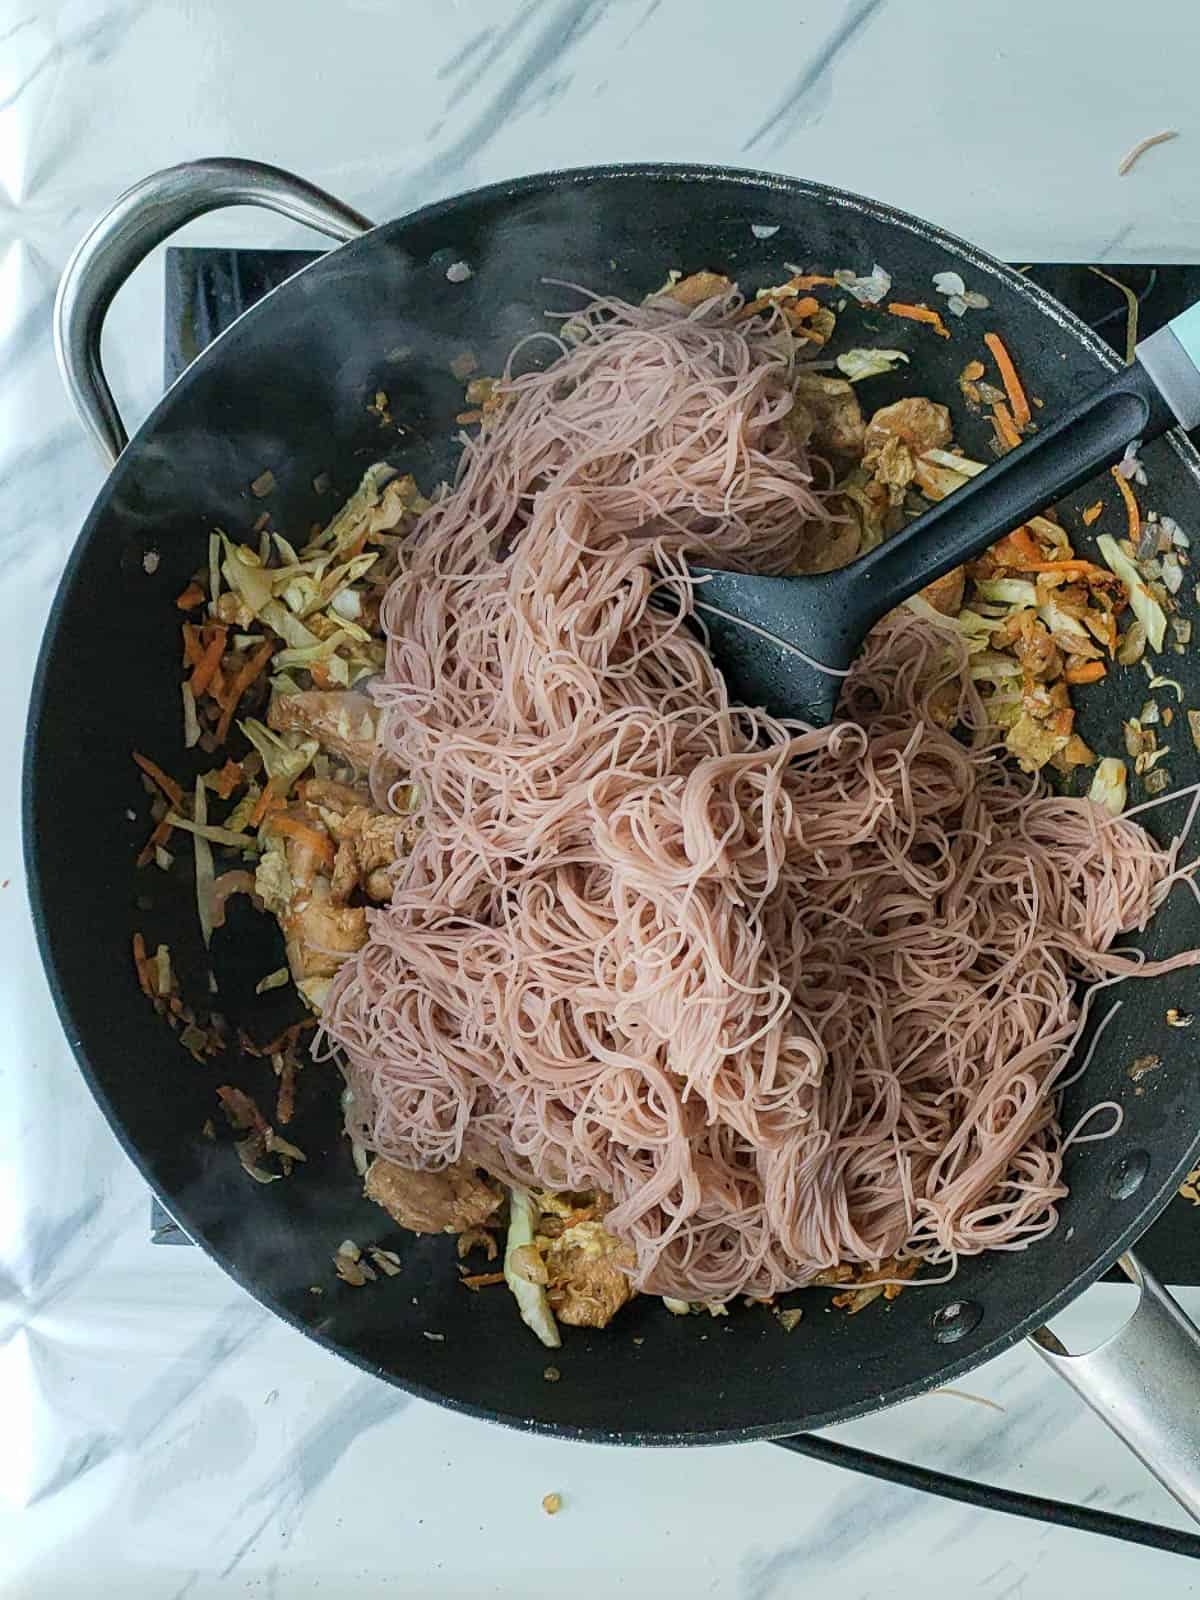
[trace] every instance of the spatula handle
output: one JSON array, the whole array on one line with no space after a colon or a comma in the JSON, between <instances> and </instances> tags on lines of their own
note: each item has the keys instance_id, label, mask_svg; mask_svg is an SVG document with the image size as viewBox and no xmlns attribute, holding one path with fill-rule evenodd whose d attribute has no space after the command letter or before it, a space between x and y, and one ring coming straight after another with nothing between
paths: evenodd
<instances>
[{"instance_id":1,"label":"spatula handle","mask_svg":"<svg viewBox=\"0 0 1200 1600\"><path fill-rule=\"evenodd\" d=\"M1118 459L1131 440L1157 437L1175 423L1176 417L1146 368L1137 359L1065 413L1053 419L1019 447L918 518L909 527L840 573L846 608L855 612L861 636L883 615L918 590L968 560Z\"/></svg>"}]
</instances>

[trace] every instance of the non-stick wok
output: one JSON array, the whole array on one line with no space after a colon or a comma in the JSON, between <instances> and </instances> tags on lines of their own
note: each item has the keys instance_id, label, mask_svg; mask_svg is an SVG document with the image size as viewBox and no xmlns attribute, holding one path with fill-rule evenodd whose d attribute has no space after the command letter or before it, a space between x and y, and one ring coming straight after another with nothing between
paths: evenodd
<instances>
[{"instance_id":1,"label":"non-stick wok","mask_svg":"<svg viewBox=\"0 0 1200 1600\"><path fill-rule=\"evenodd\" d=\"M547 277L636 298L661 284L669 268L713 267L753 287L783 280L788 261L819 269L886 267L899 300L933 299L932 275L952 269L991 303L956 323L950 341L878 311L848 311L843 342L905 348L912 364L871 382L871 405L916 393L948 402L967 453L986 459L990 427L958 403L957 376L991 326L1001 332L1048 420L1116 365L1087 327L1017 272L916 218L816 183L721 169L669 166L613 167L538 176L466 194L377 227L300 180L251 163L215 161L174 168L130 190L84 241L67 270L59 306L60 355L75 404L113 464L76 543L47 627L31 705L25 767L25 838L34 922L63 1026L100 1107L147 1181L192 1238L274 1313L374 1374L452 1407L539 1431L623 1443L709 1443L784 1435L852 1417L945 1383L1036 1330L1131 1248L1175 1192L1200 1147L1200 1086L1193 1033L1167 1025L1167 1009L1200 1014L1197 971L1128 984L1085 1077L1066 1090L1065 1124L1102 1099L1119 1101L1125 1117L1116 1136L1069 1150L1060 1226L1030 1249L963 1260L952 1284L907 1291L858 1315L826 1314L818 1291L800 1298L810 1312L789 1336L766 1314L737 1311L720 1321L671 1317L656 1299L638 1299L608 1331L570 1330L555 1360L564 1381L544 1381L545 1357L503 1291L464 1293L448 1239L399 1235L365 1197L340 1126L337 1072L308 1066L291 1135L309 1159L289 1180L254 1187L228 1145L202 1135L227 1069L193 1063L139 993L128 952L135 929L169 944L183 969L199 955L189 878L132 869L147 821L132 749L185 772L178 693L178 592L204 560L211 528L244 533L264 508L247 487L270 469L274 526L301 531L330 515L319 474L348 495L366 465L384 455L427 486L452 470L464 357L494 373L515 340L578 299ZM204 351L128 442L99 365L99 329L112 294L149 248L201 212L240 202L269 207L343 242L258 303ZM1142 1291L1137 1314L1110 1346L1071 1359L1037 1345L1200 1516L1200 1341L1162 1290L1127 1257ZM1200 457L1178 432L1146 450L1147 503L1200 534ZM1115 672L1081 700L1081 732L1096 751L1123 755L1122 725L1147 699L1147 678L1139 668ZM1167 764L1175 788L1200 778L1183 708L1200 705L1198 657L1167 653L1159 669L1179 684L1158 697L1180 703ZM345 1237L397 1248L403 1275L356 1290L334 1279L330 1258ZM1177 892L1138 944L1156 956L1197 941L1195 902ZM1116 497L1108 480L1060 507L1074 540L1088 547L1077 509L1103 495L1112 532ZM1146 816L1160 837L1182 824L1185 801ZM385 432L372 399L382 389L398 428ZM1153 1054L1161 1067L1135 1083L1130 1063ZM446 268L461 260L472 276L452 283Z\"/></svg>"}]
</instances>

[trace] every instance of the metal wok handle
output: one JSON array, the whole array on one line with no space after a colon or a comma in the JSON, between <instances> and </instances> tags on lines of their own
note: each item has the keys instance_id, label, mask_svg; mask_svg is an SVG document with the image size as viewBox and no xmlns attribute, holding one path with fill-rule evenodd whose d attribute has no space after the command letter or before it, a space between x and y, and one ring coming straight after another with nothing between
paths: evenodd
<instances>
[{"instance_id":1,"label":"metal wok handle","mask_svg":"<svg viewBox=\"0 0 1200 1600\"><path fill-rule=\"evenodd\" d=\"M274 211L343 243L372 229L368 219L303 179L269 165L238 159L205 159L161 170L128 189L93 226L71 255L59 285L54 312L54 341L60 372L77 415L110 463L115 461L129 440L102 367L100 346L103 323L114 296L144 257L183 225L212 210L244 204Z\"/></svg>"},{"instance_id":2,"label":"metal wok handle","mask_svg":"<svg viewBox=\"0 0 1200 1600\"><path fill-rule=\"evenodd\" d=\"M1120 1257L1121 1268L1141 1291L1136 1309L1119 1331L1092 1352L1072 1356L1048 1328L1040 1328L1029 1337L1035 1350L1084 1400L1126 1444L1193 1518L1200 1522L1200 1422L1196 1405L1200 1386L1200 1331L1157 1279L1131 1252Z\"/></svg>"}]
</instances>

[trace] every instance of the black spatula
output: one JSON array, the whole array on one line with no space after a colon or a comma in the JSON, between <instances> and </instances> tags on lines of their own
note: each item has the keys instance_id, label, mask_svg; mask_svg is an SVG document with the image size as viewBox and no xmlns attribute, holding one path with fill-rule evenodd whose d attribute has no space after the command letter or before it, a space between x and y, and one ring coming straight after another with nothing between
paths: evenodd
<instances>
[{"instance_id":1,"label":"black spatula","mask_svg":"<svg viewBox=\"0 0 1200 1600\"><path fill-rule=\"evenodd\" d=\"M773 578L694 568L705 581L696 590L696 606L709 632L712 652L735 700L818 725L833 717L842 679L875 622L909 596L983 550L1118 459L1131 440L1155 438L1177 422L1187 428L1200 426L1200 306L1191 308L1138 347L1136 360L1008 455L910 524L907 528L845 569L818 576Z\"/></svg>"}]
</instances>

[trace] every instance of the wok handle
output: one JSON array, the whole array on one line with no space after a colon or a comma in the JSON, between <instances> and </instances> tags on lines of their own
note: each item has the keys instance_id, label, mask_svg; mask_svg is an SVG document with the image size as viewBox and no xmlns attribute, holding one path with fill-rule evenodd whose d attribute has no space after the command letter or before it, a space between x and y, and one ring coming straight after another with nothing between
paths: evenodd
<instances>
[{"instance_id":1,"label":"wok handle","mask_svg":"<svg viewBox=\"0 0 1200 1600\"><path fill-rule=\"evenodd\" d=\"M371 221L305 180L270 165L239 159L204 159L158 171L125 191L91 228L70 256L59 285L54 312L54 337L57 360L69 398L82 424L111 464L116 461L129 439L103 370L100 345L103 323L115 294L149 252L185 224L210 211L234 205L251 205L271 210L343 243L372 229Z\"/></svg>"},{"instance_id":2,"label":"wok handle","mask_svg":"<svg viewBox=\"0 0 1200 1600\"><path fill-rule=\"evenodd\" d=\"M1200 1385L1200 1331L1150 1270L1130 1252L1119 1258L1122 1269L1140 1290L1138 1305L1126 1323L1100 1347L1085 1354L1071 1355L1048 1328L1037 1329L1029 1338L1033 1348L1084 1400L1141 1460L1193 1519L1200 1521L1200 1418L1195 1401Z\"/></svg>"}]
</instances>

